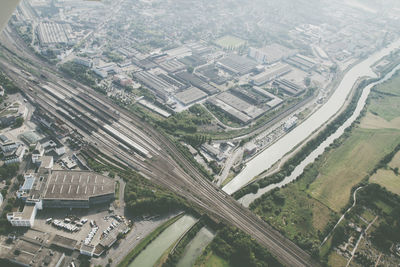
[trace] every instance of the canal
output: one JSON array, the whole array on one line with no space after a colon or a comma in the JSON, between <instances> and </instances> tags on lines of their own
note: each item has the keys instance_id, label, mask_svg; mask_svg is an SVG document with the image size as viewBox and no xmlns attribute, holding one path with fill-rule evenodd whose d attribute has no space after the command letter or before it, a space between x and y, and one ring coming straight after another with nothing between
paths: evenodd
<instances>
[{"instance_id":1,"label":"canal","mask_svg":"<svg viewBox=\"0 0 400 267\"><path fill-rule=\"evenodd\" d=\"M350 69L344 76L338 87L326 103L318 110L302 123L246 164L245 168L230 182L222 189L227 193L232 194L244 186L255 177L268 169L286 154L299 144L336 114L340 110L354 85L360 77L376 77L376 74L372 71L371 66L380 59L400 47L400 39L370 56Z\"/></svg>"},{"instance_id":2,"label":"canal","mask_svg":"<svg viewBox=\"0 0 400 267\"><path fill-rule=\"evenodd\" d=\"M211 230L206 227L203 227L189 243L185 249L181 259L179 261L177 265L177 267L184 267L193 266L196 260L201 254L207 245L211 242L215 235Z\"/></svg>"},{"instance_id":3,"label":"canal","mask_svg":"<svg viewBox=\"0 0 400 267\"><path fill-rule=\"evenodd\" d=\"M338 138L344 133L345 129L351 125L359 116L365 105L369 94L371 89L376 85L384 82L389 79L400 69L400 65L395 68L383 78L377 82L373 83L369 85L364 89L362 94L357 104L357 106L354 112L336 131L323 142L295 168L291 175L286 177L282 182L275 184L270 185L264 188L259 189L256 194L251 193L244 196L238 201L242 204L247 207L256 199L274 188L281 187L293 181L303 173L305 167L311 163L313 163L318 156L322 154L325 150L330 145Z\"/></svg>"},{"instance_id":4,"label":"canal","mask_svg":"<svg viewBox=\"0 0 400 267\"><path fill-rule=\"evenodd\" d=\"M197 219L189 215L185 215L166 229L154 240L137 256L129 266L130 267L152 267L169 247L175 242L191 227L197 222Z\"/></svg>"}]
</instances>

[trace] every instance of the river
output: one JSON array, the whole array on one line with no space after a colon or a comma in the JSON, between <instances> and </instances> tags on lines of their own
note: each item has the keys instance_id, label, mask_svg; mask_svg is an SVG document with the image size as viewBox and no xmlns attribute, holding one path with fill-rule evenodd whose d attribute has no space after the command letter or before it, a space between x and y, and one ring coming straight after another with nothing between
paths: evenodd
<instances>
[{"instance_id":1,"label":"river","mask_svg":"<svg viewBox=\"0 0 400 267\"><path fill-rule=\"evenodd\" d=\"M193 266L196 260L201 254L207 245L211 242L215 235L211 230L206 227L203 227L189 243L185 249L181 259L179 261L177 265L177 267L184 267Z\"/></svg>"},{"instance_id":2,"label":"river","mask_svg":"<svg viewBox=\"0 0 400 267\"><path fill-rule=\"evenodd\" d=\"M323 142L295 168L291 175L285 178L281 183L273 184L261 189L260 188L256 194L249 193L238 200L241 204L247 207L256 199L274 188L281 187L293 181L303 173L305 167L309 164L314 162L316 158L324 152L326 148L330 145L338 138L343 134L345 129L351 125L357 118L360 114L364 107L369 94L372 87L387 80L391 78L396 71L400 69L400 65L395 68L382 79L375 83L370 84L364 89L362 94L358 102L355 110L353 114L331 135Z\"/></svg>"},{"instance_id":3,"label":"river","mask_svg":"<svg viewBox=\"0 0 400 267\"><path fill-rule=\"evenodd\" d=\"M13 12L18 4L19 4L20 0L1 0L0 19L0 34L1 32L7 23Z\"/></svg>"},{"instance_id":4,"label":"river","mask_svg":"<svg viewBox=\"0 0 400 267\"><path fill-rule=\"evenodd\" d=\"M302 123L276 142L247 163L244 169L230 182L222 189L227 193L232 194L248 183L255 177L268 169L286 154L299 144L325 123L340 110L343 105L353 86L360 77L376 77L376 74L372 71L371 66L380 59L400 47L400 39L370 56L350 69L344 76L338 87L326 103L318 110Z\"/></svg>"},{"instance_id":5,"label":"river","mask_svg":"<svg viewBox=\"0 0 400 267\"><path fill-rule=\"evenodd\" d=\"M152 267L169 247L181 237L188 229L194 225L197 221L193 216L185 215L170 226L166 229L154 240L137 256L129 266L130 267L138 267L136 266L145 267Z\"/></svg>"}]
</instances>

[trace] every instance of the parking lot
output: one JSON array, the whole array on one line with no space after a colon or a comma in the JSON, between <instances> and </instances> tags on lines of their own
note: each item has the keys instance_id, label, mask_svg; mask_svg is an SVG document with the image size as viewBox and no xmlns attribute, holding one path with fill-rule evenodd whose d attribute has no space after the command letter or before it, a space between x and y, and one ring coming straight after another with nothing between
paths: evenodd
<instances>
[{"instance_id":1,"label":"parking lot","mask_svg":"<svg viewBox=\"0 0 400 267\"><path fill-rule=\"evenodd\" d=\"M85 241L91 231L94 234L87 244L96 245L101 241L102 233L108 229L111 229L110 225L112 224L116 225L118 222L116 218L111 216L107 209L101 208L94 208L90 209L76 209L72 210L66 209L47 209L42 211L38 211L35 222L34 229L36 229L53 234L57 234L69 238L76 240L81 244ZM74 232L67 229L68 227L71 229L76 229ZM97 231L93 231L95 227L99 227ZM96 226L92 225L92 221ZM56 224L60 225L57 228ZM50 218L52 219L50 223Z\"/></svg>"}]
</instances>

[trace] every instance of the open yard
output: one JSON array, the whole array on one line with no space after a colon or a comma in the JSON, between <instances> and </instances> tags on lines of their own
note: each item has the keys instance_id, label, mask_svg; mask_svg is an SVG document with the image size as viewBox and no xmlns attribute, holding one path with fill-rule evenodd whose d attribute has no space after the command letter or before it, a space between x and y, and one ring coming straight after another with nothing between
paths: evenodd
<instances>
[{"instance_id":1,"label":"open yard","mask_svg":"<svg viewBox=\"0 0 400 267\"><path fill-rule=\"evenodd\" d=\"M216 40L215 43L219 46L225 49L232 49L240 47L246 44L246 41L243 40L239 38L229 35L227 35Z\"/></svg>"},{"instance_id":2,"label":"open yard","mask_svg":"<svg viewBox=\"0 0 400 267\"><path fill-rule=\"evenodd\" d=\"M353 130L351 136L347 139L341 145L324 156L324 161L319 170L320 175L310 186L308 192L314 197L335 211L338 211L347 204L350 198L351 188L362 180L386 154L390 153L395 146L400 142L400 132L392 129L383 129L375 130L358 128Z\"/></svg>"},{"instance_id":3,"label":"open yard","mask_svg":"<svg viewBox=\"0 0 400 267\"><path fill-rule=\"evenodd\" d=\"M400 195L400 175L396 175L392 170L388 169L388 170L381 169L369 179L371 183L376 183L386 188L387 190L397 194Z\"/></svg>"}]
</instances>

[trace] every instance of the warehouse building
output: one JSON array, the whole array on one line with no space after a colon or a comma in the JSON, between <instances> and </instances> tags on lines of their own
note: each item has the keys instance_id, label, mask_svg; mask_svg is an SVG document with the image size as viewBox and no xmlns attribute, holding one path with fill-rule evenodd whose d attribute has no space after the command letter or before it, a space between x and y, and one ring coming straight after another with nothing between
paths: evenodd
<instances>
[{"instance_id":1,"label":"warehouse building","mask_svg":"<svg viewBox=\"0 0 400 267\"><path fill-rule=\"evenodd\" d=\"M15 212L7 214L7 220L14 226L33 227L37 210L41 210L45 208L89 208L95 205L110 203L114 199L115 187L115 182L110 178L93 172L85 171L68 171L62 170L53 171L42 164L37 173L30 173L25 175L25 181L23 185L17 192L18 197L25 201L25 206L22 212Z\"/></svg>"},{"instance_id":2,"label":"warehouse building","mask_svg":"<svg viewBox=\"0 0 400 267\"><path fill-rule=\"evenodd\" d=\"M257 63L250 59L233 54L230 55L218 61L217 65L230 72L237 75L243 75L249 73L255 69L257 65Z\"/></svg>"},{"instance_id":3,"label":"warehouse building","mask_svg":"<svg viewBox=\"0 0 400 267\"><path fill-rule=\"evenodd\" d=\"M188 89L175 95L175 98L184 105L187 106L207 97L207 94L200 90L200 89L193 87L192 87Z\"/></svg>"},{"instance_id":4,"label":"warehouse building","mask_svg":"<svg viewBox=\"0 0 400 267\"><path fill-rule=\"evenodd\" d=\"M254 59L259 63L264 64L269 64L277 62L281 60L287 59L288 57L293 56L296 52L296 51L283 46L278 44L271 44L271 45L260 48L259 49L255 48L250 48L249 51L249 57L253 58Z\"/></svg>"},{"instance_id":5,"label":"warehouse building","mask_svg":"<svg viewBox=\"0 0 400 267\"><path fill-rule=\"evenodd\" d=\"M286 64L280 64L280 63L253 77L251 81L255 85L259 86L278 78L290 72L291 70L290 66Z\"/></svg>"}]
</instances>

